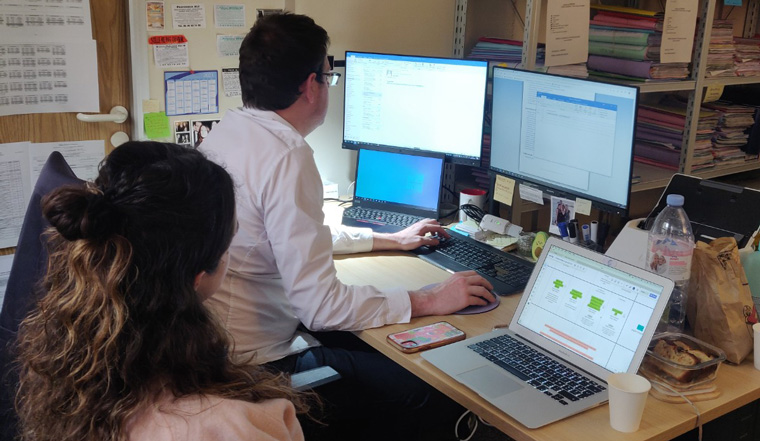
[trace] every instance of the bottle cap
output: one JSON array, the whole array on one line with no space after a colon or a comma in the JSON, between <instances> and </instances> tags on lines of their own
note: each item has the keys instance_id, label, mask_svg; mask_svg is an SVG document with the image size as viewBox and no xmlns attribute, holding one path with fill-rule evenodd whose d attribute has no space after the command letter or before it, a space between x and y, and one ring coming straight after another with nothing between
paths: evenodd
<instances>
[{"instance_id":1,"label":"bottle cap","mask_svg":"<svg viewBox=\"0 0 760 441\"><path fill-rule=\"evenodd\" d=\"M667 205L679 207L682 207L684 203L684 198L682 195L676 194L668 194L666 199Z\"/></svg>"}]
</instances>

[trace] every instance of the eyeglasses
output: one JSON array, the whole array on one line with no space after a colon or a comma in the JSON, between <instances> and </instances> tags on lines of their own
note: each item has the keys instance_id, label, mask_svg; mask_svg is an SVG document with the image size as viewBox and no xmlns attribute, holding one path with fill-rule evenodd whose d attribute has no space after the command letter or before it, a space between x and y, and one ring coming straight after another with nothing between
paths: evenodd
<instances>
[{"instance_id":1,"label":"eyeglasses","mask_svg":"<svg viewBox=\"0 0 760 441\"><path fill-rule=\"evenodd\" d=\"M324 73L321 74L325 76L326 82L330 87L335 86L337 85L341 76L341 73L332 71Z\"/></svg>"}]
</instances>

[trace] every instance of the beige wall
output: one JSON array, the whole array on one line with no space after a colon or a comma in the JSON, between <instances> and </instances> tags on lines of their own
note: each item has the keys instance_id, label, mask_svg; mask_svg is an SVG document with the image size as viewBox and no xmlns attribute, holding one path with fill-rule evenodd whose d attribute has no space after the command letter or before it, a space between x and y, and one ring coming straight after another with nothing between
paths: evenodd
<instances>
[{"instance_id":1,"label":"beige wall","mask_svg":"<svg viewBox=\"0 0 760 441\"><path fill-rule=\"evenodd\" d=\"M327 31L331 39L330 53L341 61L346 50L434 56L451 56L453 45L455 0L302 0L295 2L294 12L310 16ZM317 165L323 178L338 183L341 194L347 194L349 184L353 181L355 157L352 151L342 149L343 87L330 88L330 107L324 124L306 139L314 149Z\"/></svg>"}]
</instances>

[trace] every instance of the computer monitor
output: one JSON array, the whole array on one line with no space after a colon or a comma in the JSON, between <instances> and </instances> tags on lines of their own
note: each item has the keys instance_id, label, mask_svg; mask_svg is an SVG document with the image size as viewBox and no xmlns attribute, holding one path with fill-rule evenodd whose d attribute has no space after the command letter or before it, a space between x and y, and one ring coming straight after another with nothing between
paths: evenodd
<instances>
[{"instance_id":1,"label":"computer monitor","mask_svg":"<svg viewBox=\"0 0 760 441\"><path fill-rule=\"evenodd\" d=\"M356 52L348 51L346 55L343 148L384 150L389 151L416 150L444 154L449 162L480 166L488 65L486 61Z\"/></svg>"},{"instance_id":2,"label":"computer monitor","mask_svg":"<svg viewBox=\"0 0 760 441\"><path fill-rule=\"evenodd\" d=\"M634 87L559 76L537 72L495 67L493 78L492 122L490 170L537 188L552 196L588 199L597 209L626 216L629 207L634 137L638 95L638 89Z\"/></svg>"}]
</instances>

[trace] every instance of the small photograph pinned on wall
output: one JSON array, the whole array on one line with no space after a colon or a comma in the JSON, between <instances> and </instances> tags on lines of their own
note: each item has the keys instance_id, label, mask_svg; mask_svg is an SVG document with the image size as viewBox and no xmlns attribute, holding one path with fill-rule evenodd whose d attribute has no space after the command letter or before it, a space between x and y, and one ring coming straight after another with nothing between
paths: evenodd
<instances>
[{"instance_id":1,"label":"small photograph pinned on wall","mask_svg":"<svg viewBox=\"0 0 760 441\"><path fill-rule=\"evenodd\" d=\"M191 127L192 137L193 146L196 148L200 145L210 132L217 124L220 120L194 120Z\"/></svg>"},{"instance_id":2,"label":"small photograph pinned on wall","mask_svg":"<svg viewBox=\"0 0 760 441\"><path fill-rule=\"evenodd\" d=\"M183 120L179 121L175 121L175 133L188 132L189 134L190 128L190 122L186 120Z\"/></svg>"},{"instance_id":3,"label":"small photograph pinned on wall","mask_svg":"<svg viewBox=\"0 0 760 441\"><path fill-rule=\"evenodd\" d=\"M186 120L179 121L175 121L174 124L175 142L186 147L193 147L192 136L190 130L190 121Z\"/></svg>"},{"instance_id":4,"label":"small photograph pinned on wall","mask_svg":"<svg viewBox=\"0 0 760 441\"><path fill-rule=\"evenodd\" d=\"M191 136L190 132L185 132L187 133L176 133L175 135L175 139L176 143L189 148L193 147L193 146L191 142Z\"/></svg>"},{"instance_id":5,"label":"small photograph pinned on wall","mask_svg":"<svg viewBox=\"0 0 760 441\"><path fill-rule=\"evenodd\" d=\"M562 222L568 222L575 217L575 201L571 199L560 198L552 196L551 199L551 218L549 232L555 234L559 235L560 231L558 224Z\"/></svg>"}]
</instances>

